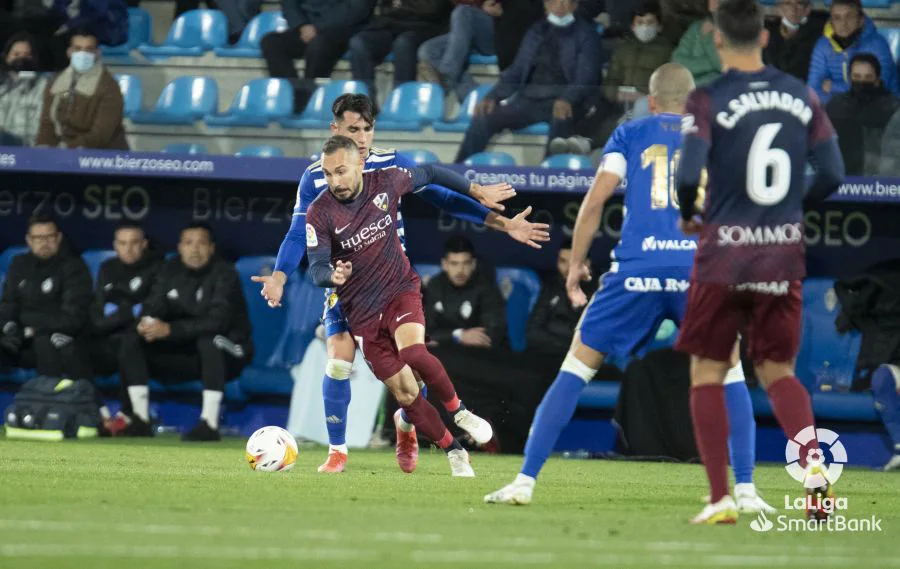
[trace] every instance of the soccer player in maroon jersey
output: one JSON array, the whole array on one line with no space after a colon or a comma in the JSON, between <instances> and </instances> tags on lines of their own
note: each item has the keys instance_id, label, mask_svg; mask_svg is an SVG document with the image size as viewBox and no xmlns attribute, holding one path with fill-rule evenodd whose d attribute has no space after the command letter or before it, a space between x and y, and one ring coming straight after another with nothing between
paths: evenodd
<instances>
[{"instance_id":1,"label":"soccer player in maroon jersey","mask_svg":"<svg viewBox=\"0 0 900 569\"><path fill-rule=\"evenodd\" d=\"M725 73L715 81L690 93L682 123L683 138L681 163L677 176L682 229L700 235L688 299L688 306L676 348L692 355L690 403L696 441L711 487L710 503L692 523L735 523L737 515L734 499L728 494L728 423L723 388L732 348L740 330L744 334L758 377L767 391L776 418L789 439L802 441L811 433L811 442L797 454L800 465L806 468L806 492L823 497L832 493L825 467L812 457L820 457L809 395L794 374L794 361L799 348L802 304L801 281L805 276L803 201L824 199L839 186L845 173L834 130L814 92L797 79L763 64L761 51L768 39L763 23L763 10L755 0L722 0L715 13L715 41ZM694 209L703 169L708 171L706 203L701 214ZM808 157L816 168L816 177L807 193L804 172Z\"/></svg>"},{"instance_id":2,"label":"soccer player in maroon jersey","mask_svg":"<svg viewBox=\"0 0 900 569\"><path fill-rule=\"evenodd\" d=\"M474 476L466 453L443 424L437 410L422 397L412 371L417 372L431 391L438 397L456 424L479 442L487 442L492 436L491 426L462 405L442 364L425 347L425 323L419 280L402 249L396 228L397 211L400 197L434 181L431 167L408 169L393 167L363 173L364 166L355 143L344 136L334 136L327 141L322 151L322 166L329 191L321 193L307 210L306 240L310 263L309 274L314 283L323 287L336 287L354 338L375 375L388 386L417 429L447 452L453 476ZM507 232L534 246L548 238L545 224L533 224L526 221L529 208L507 222Z\"/></svg>"}]
</instances>

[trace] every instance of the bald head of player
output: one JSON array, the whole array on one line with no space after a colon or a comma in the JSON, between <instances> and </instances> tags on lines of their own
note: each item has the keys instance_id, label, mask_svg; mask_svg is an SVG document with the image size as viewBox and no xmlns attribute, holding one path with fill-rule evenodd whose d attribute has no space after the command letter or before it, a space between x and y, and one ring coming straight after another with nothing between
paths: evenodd
<instances>
[{"instance_id":1,"label":"bald head of player","mask_svg":"<svg viewBox=\"0 0 900 569\"><path fill-rule=\"evenodd\" d=\"M732 69L751 72L762 68L762 50L768 43L769 35L763 24L764 12L761 5L755 0L721 0L714 14L715 29L714 42L725 70Z\"/></svg>"},{"instance_id":2,"label":"bald head of player","mask_svg":"<svg viewBox=\"0 0 900 569\"><path fill-rule=\"evenodd\" d=\"M362 190L362 178L364 163L356 143L350 138L340 135L335 135L328 139L323 147L321 160L323 173L330 191L339 201L346 202L354 200Z\"/></svg>"},{"instance_id":3,"label":"bald head of player","mask_svg":"<svg viewBox=\"0 0 900 569\"><path fill-rule=\"evenodd\" d=\"M680 114L684 113L684 106L689 94L695 86L692 74L686 67L677 63L666 63L655 70L650 79L649 86L649 95L648 99L650 110L655 114L665 113Z\"/></svg>"}]
</instances>

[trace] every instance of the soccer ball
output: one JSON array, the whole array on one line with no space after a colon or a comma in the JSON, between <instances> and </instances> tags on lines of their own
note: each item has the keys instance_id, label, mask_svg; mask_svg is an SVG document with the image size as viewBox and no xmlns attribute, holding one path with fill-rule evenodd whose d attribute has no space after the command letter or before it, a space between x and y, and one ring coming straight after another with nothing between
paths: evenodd
<instances>
[{"instance_id":1,"label":"soccer ball","mask_svg":"<svg viewBox=\"0 0 900 569\"><path fill-rule=\"evenodd\" d=\"M268 426L255 431L246 444L246 458L251 469L264 472L287 471L294 467L298 454L298 446L293 436L283 428L275 426Z\"/></svg>"}]
</instances>

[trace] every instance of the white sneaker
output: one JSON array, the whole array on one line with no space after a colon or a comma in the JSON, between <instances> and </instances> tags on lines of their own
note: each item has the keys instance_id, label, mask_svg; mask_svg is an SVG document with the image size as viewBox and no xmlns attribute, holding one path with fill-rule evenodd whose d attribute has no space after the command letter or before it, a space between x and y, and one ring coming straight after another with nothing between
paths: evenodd
<instances>
[{"instance_id":1,"label":"white sneaker","mask_svg":"<svg viewBox=\"0 0 900 569\"><path fill-rule=\"evenodd\" d=\"M740 514L755 514L762 512L769 514L774 514L778 510L766 503L758 493L753 483L746 483L744 484L735 484L734 490L737 509Z\"/></svg>"},{"instance_id":2,"label":"white sneaker","mask_svg":"<svg viewBox=\"0 0 900 569\"><path fill-rule=\"evenodd\" d=\"M486 421L466 409L457 412L454 416L454 423L460 428L468 433L475 441L479 445L488 443L493 437L493 431L491 425Z\"/></svg>"},{"instance_id":3,"label":"white sneaker","mask_svg":"<svg viewBox=\"0 0 900 569\"><path fill-rule=\"evenodd\" d=\"M450 464L452 477L475 477L475 472L471 466L468 453L463 449L453 450L447 453L447 456Z\"/></svg>"},{"instance_id":4,"label":"white sneaker","mask_svg":"<svg viewBox=\"0 0 900 569\"><path fill-rule=\"evenodd\" d=\"M692 524L735 524L738 516L737 506L734 500L730 495L726 495L717 502L713 504L709 504L695 517L689 522Z\"/></svg>"},{"instance_id":5,"label":"white sneaker","mask_svg":"<svg viewBox=\"0 0 900 569\"><path fill-rule=\"evenodd\" d=\"M886 471L900 470L900 453L893 455L889 461L883 466L883 470Z\"/></svg>"},{"instance_id":6,"label":"white sneaker","mask_svg":"<svg viewBox=\"0 0 900 569\"><path fill-rule=\"evenodd\" d=\"M492 493L485 495L484 499L485 503L492 504L527 505L531 503L534 485L533 479L529 484L517 478L514 482Z\"/></svg>"}]
</instances>

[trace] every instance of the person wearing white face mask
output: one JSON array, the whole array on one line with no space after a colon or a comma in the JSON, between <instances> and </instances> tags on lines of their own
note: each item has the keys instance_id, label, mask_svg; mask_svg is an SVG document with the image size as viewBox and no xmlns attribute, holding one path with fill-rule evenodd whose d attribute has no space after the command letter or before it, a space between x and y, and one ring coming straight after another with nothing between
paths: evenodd
<instances>
[{"instance_id":1,"label":"person wearing white face mask","mask_svg":"<svg viewBox=\"0 0 900 569\"><path fill-rule=\"evenodd\" d=\"M763 52L764 62L796 77L805 82L808 74L812 53L818 38L822 36L824 28L829 16L825 11L812 10L809 0L781 0L778 5L779 15L767 19L765 25L769 33L769 41Z\"/></svg>"},{"instance_id":2,"label":"person wearing white face mask","mask_svg":"<svg viewBox=\"0 0 900 569\"><path fill-rule=\"evenodd\" d=\"M38 65L34 43L29 34L22 32L11 37L7 43L3 53L3 62L5 69L0 75L0 144L7 146L29 146L33 145L37 132L43 104L43 98L47 80L36 72Z\"/></svg>"},{"instance_id":3,"label":"person wearing white face mask","mask_svg":"<svg viewBox=\"0 0 900 569\"><path fill-rule=\"evenodd\" d=\"M127 150L128 146L122 123L123 100L118 84L100 60L98 39L93 33L79 30L72 34L68 51L70 65L52 80L44 95L44 104L36 144L69 148L86 148Z\"/></svg>"}]
</instances>

